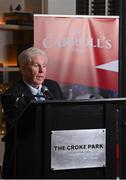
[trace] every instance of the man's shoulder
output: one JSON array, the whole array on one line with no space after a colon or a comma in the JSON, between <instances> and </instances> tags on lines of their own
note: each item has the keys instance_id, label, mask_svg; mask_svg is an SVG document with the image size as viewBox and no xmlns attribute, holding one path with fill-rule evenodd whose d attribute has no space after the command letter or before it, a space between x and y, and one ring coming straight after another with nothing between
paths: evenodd
<instances>
[{"instance_id":1,"label":"man's shoulder","mask_svg":"<svg viewBox=\"0 0 126 180\"><path fill-rule=\"evenodd\" d=\"M57 83L57 81L50 79L45 79L43 83Z\"/></svg>"},{"instance_id":2,"label":"man's shoulder","mask_svg":"<svg viewBox=\"0 0 126 180\"><path fill-rule=\"evenodd\" d=\"M65 99L65 98L60 86L57 81L50 79L45 79L45 81L43 83L44 86L48 86L47 87L52 94L54 95L55 99Z\"/></svg>"},{"instance_id":3,"label":"man's shoulder","mask_svg":"<svg viewBox=\"0 0 126 180\"><path fill-rule=\"evenodd\" d=\"M43 85L47 86L50 85L58 85L57 81L50 79L45 79L43 83Z\"/></svg>"},{"instance_id":4,"label":"man's shoulder","mask_svg":"<svg viewBox=\"0 0 126 180\"><path fill-rule=\"evenodd\" d=\"M6 90L4 94L8 95L6 94L13 94L21 92L20 91L21 86L23 89L24 84L23 81L20 80L20 81L15 82L12 86L11 84L10 87Z\"/></svg>"}]
</instances>

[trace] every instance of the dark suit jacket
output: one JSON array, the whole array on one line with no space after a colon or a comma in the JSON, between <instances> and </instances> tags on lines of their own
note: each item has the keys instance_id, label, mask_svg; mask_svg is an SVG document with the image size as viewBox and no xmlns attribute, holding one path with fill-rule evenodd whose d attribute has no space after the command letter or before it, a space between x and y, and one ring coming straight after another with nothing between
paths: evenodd
<instances>
[{"instance_id":1,"label":"dark suit jacket","mask_svg":"<svg viewBox=\"0 0 126 180\"><path fill-rule=\"evenodd\" d=\"M25 106L29 103L30 103L31 100L35 100L35 98L32 94L28 86L21 80L22 81L19 81L4 93L1 98L2 107L3 107L6 118L6 123L7 129L11 126L12 120L13 122L16 117L18 113L19 116L20 111L22 111ZM53 99L60 100L65 99L65 98L60 88L60 87L57 82L52 80L46 79L43 83L42 85L47 87L50 93L50 96L49 94L48 99Z\"/></svg>"},{"instance_id":2,"label":"dark suit jacket","mask_svg":"<svg viewBox=\"0 0 126 180\"><path fill-rule=\"evenodd\" d=\"M19 114L28 104L31 100L35 100L35 98L32 94L28 86L21 80L22 81L17 82L14 86L9 89L2 95L1 100L1 101L5 116L5 120L6 126L7 131L9 131L15 120ZM2 174L3 178L13 179L14 178L14 156L13 139L13 134L12 137L5 139L5 152L3 165ZM50 98L48 95L48 99L53 99L60 100L65 99L65 98L57 82L52 80L48 80L46 79L43 83L42 85L47 87L50 93Z\"/></svg>"}]
</instances>

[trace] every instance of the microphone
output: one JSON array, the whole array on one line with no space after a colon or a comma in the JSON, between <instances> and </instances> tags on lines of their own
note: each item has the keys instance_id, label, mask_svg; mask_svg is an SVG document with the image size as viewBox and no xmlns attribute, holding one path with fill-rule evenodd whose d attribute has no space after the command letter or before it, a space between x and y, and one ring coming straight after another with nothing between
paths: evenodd
<instances>
[{"instance_id":1,"label":"microphone","mask_svg":"<svg viewBox=\"0 0 126 180\"><path fill-rule=\"evenodd\" d=\"M45 98L48 99L54 99L54 97L47 87L48 86L42 86L42 91L44 95Z\"/></svg>"}]
</instances>

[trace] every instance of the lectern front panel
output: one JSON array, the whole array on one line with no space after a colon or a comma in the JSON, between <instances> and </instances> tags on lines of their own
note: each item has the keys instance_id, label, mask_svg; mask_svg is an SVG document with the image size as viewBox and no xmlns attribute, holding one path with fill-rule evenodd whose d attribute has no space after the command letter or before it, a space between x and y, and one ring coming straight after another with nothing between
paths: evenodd
<instances>
[{"instance_id":1,"label":"lectern front panel","mask_svg":"<svg viewBox=\"0 0 126 180\"><path fill-rule=\"evenodd\" d=\"M16 174L17 178L40 178L53 179L57 178L61 179L63 178L67 179L72 178L83 179L88 178L92 179L115 178L116 176L116 157L115 159L116 151L116 124L115 122L117 118L117 104L108 102L98 101L94 102L86 101L49 101L42 103L31 103L26 109L23 114L19 117L17 125L17 141L16 164ZM52 146L55 150L55 152L52 152ZM65 162L58 161L60 159ZM76 137L74 136L76 133Z\"/></svg>"}]
</instances>

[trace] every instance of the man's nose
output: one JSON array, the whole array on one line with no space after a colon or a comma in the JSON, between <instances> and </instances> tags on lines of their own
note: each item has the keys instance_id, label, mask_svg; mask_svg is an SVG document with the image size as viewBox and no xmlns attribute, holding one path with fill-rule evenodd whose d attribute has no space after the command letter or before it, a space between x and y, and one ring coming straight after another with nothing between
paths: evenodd
<instances>
[{"instance_id":1,"label":"man's nose","mask_svg":"<svg viewBox=\"0 0 126 180\"><path fill-rule=\"evenodd\" d=\"M43 67L41 66L39 66L39 72L43 72Z\"/></svg>"}]
</instances>

